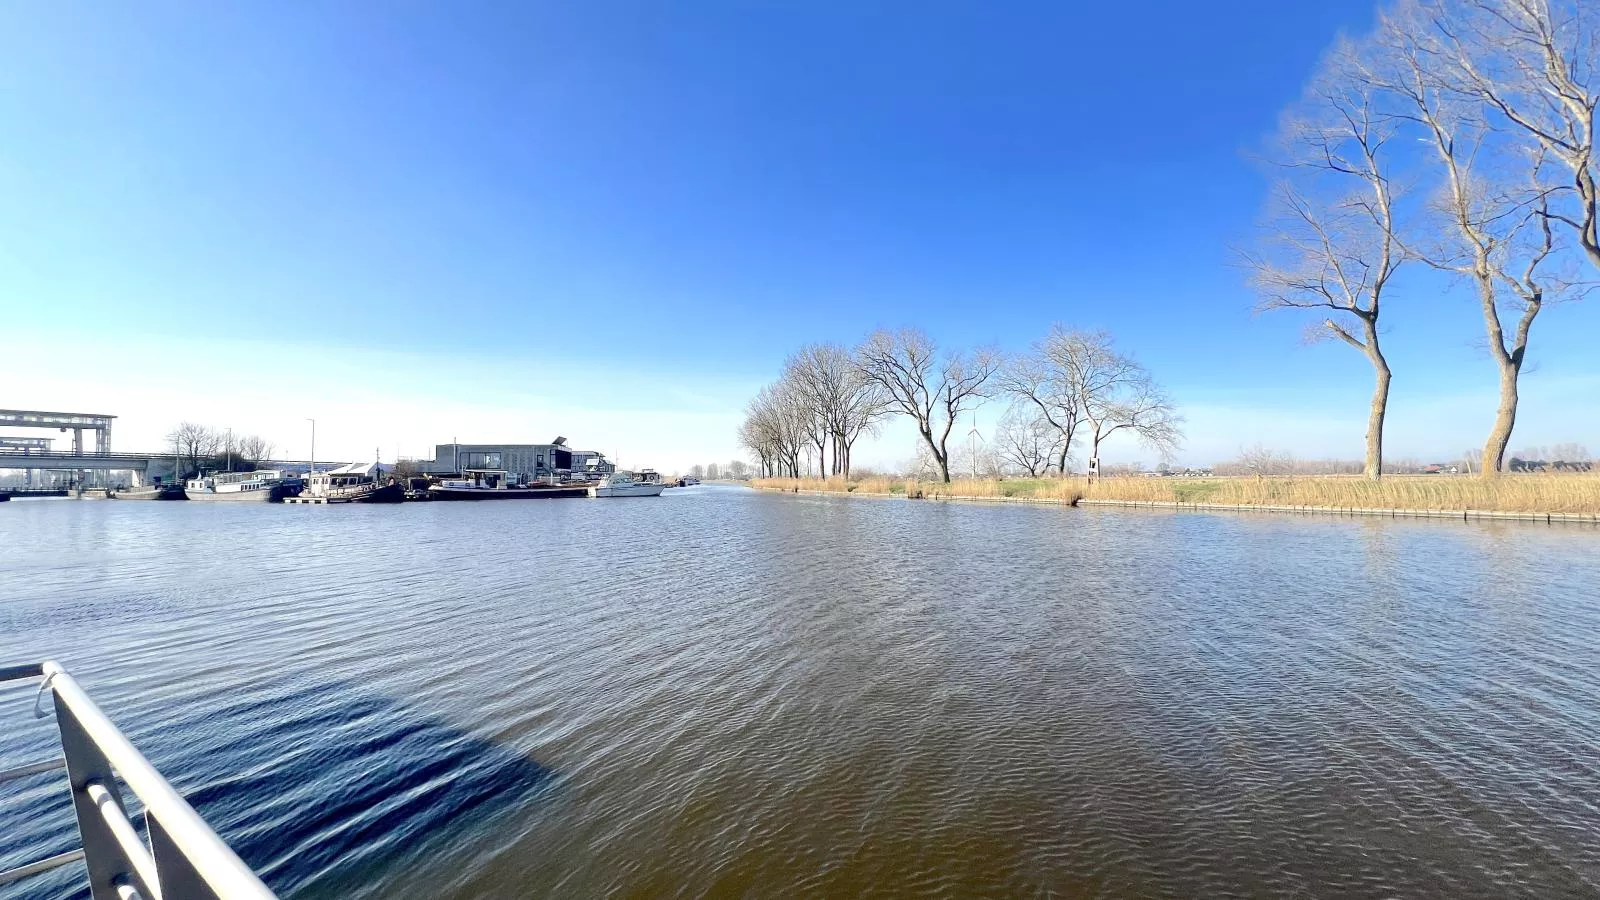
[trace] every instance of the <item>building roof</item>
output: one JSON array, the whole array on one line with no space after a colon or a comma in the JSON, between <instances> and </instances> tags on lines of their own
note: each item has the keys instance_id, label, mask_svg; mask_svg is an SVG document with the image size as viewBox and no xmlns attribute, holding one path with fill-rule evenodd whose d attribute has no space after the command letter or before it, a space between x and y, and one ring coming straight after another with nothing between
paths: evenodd
<instances>
[{"instance_id":1,"label":"building roof","mask_svg":"<svg viewBox=\"0 0 1600 900\"><path fill-rule=\"evenodd\" d=\"M318 471L318 475L349 475L376 476L392 469L392 467L376 462L370 463L350 463L331 470Z\"/></svg>"}]
</instances>

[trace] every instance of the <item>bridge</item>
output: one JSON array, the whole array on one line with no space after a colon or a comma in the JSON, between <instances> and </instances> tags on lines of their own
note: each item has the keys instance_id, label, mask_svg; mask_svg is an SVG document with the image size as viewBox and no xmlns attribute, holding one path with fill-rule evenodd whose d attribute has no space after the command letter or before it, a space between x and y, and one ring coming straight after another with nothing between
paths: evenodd
<instances>
[{"instance_id":1,"label":"bridge","mask_svg":"<svg viewBox=\"0 0 1600 900\"><path fill-rule=\"evenodd\" d=\"M82 474L91 472L101 476L108 472L127 471L133 473L132 486L142 486L152 483L157 476L168 482L174 475L177 464L171 452L151 453L125 452L86 453L74 454L69 452L0 446L0 470L59 471L75 473L73 481L83 483L89 481ZM264 460L258 464L264 467L287 469L310 469L310 461L288 460ZM316 467L320 470L345 465L337 461L317 460ZM102 476L95 481L106 480Z\"/></svg>"}]
</instances>

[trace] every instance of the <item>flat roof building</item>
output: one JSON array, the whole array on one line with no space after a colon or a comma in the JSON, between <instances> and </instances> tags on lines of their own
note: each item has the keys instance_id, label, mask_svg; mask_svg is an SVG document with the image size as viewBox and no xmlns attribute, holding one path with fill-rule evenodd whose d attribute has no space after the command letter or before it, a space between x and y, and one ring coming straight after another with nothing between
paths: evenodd
<instances>
[{"instance_id":1,"label":"flat roof building","mask_svg":"<svg viewBox=\"0 0 1600 900\"><path fill-rule=\"evenodd\" d=\"M515 481L528 481L555 476L599 476L610 473L615 467L598 451L573 451L562 437L546 444L520 444L452 443L435 445L434 459L419 461L419 470L431 474L459 473L469 469L506 471Z\"/></svg>"}]
</instances>

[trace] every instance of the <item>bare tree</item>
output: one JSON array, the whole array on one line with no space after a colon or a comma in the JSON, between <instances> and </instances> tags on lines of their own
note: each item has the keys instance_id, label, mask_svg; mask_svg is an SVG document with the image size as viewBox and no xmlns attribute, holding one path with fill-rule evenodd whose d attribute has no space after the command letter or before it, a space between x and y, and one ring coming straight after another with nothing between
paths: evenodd
<instances>
[{"instance_id":1,"label":"bare tree","mask_svg":"<svg viewBox=\"0 0 1600 900\"><path fill-rule=\"evenodd\" d=\"M1029 353L1013 358L1004 369L1000 382L1003 389L1034 409L1040 420L1056 432L1054 464L1059 472L1065 473L1073 441L1083 422L1084 404L1080 390L1083 385L1075 376L1075 352L1078 342L1076 333L1056 323L1046 338L1034 344Z\"/></svg>"},{"instance_id":2,"label":"bare tree","mask_svg":"<svg viewBox=\"0 0 1600 900\"><path fill-rule=\"evenodd\" d=\"M1052 465L1059 465L1061 473L1066 471L1064 455L1058 453L1063 442L1061 429L1040 411L1015 403L1000 421L994 436L994 452L1000 459L1032 477L1038 477L1048 473Z\"/></svg>"},{"instance_id":3,"label":"bare tree","mask_svg":"<svg viewBox=\"0 0 1600 900\"><path fill-rule=\"evenodd\" d=\"M968 353L952 352L940 353L932 340L922 331L910 328L892 332L883 330L872 333L856 352L857 362L864 377L881 388L893 409L913 419L945 482L950 482L949 435L960 414L990 395L990 381L1003 363L997 351L981 348Z\"/></svg>"},{"instance_id":4,"label":"bare tree","mask_svg":"<svg viewBox=\"0 0 1600 900\"><path fill-rule=\"evenodd\" d=\"M1092 458L1098 458L1100 445L1113 434L1125 430L1136 436L1143 444L1165 456L1173 452L1181 443L1181 417L1165 393L1147 370L1131 357L1116 352L1112 335L1103 331L1062 330L1053 343L1072 394L1080 399L1082 421L1089 431Z\"/></svg>"},{"instance_id":5,"label":"bare tree","mask_svg":"<svg viewBox=\"0 0 1600 900\"><path fill-rule=\"evenodd\" d=\"M763 475L799 477L801 456L806 442L810 418L801 399L797 397L792 384L785 380L763 388L747 407L745 420L740 429L740 442L758 458Z\"/></svg>"},{"instance_id":6,"label":"bare tree","mask_svg":"<svg viewBox=\"0 0 1600 900\"><path fill-rule=\"evenodd\" d=\"M811 439L824 463L825 474L850 476L850 451L862 435L875 432L877 425L887 413L887 400L880 385L868 378L847 349L835 344L813 344L803 348L786 361L784 379L792 384L805 403L812 418ZM825 462L830 458L832 464L829 470Z\"/></svg>"},{"instance_id":7,"label":"bare tree","mask_svg":"<svg viewBox=\"0 0 1600 900\"><path fill-rule=\"evenodd\" d=\"M1307 97L1306 110L1285 129L1285 163L1289 174L1278 187L1279 212L1261 250L1245 255L1261 310L1292 309L1315 310L1330 314L1307 333L1314 339L1337 339L1363 353L1372 365L1375 377L1366 435L1365 476L1376 481L1382 474L1383 436L1392 372L1380 345L1380 314L1386 289L1405 257L1396 219L1394 190L1387 172L1386 147L1394 137L1399 123L1379 110L1374 98L1376 89L1348 65L1354 48L1343 43Z\"/></svg>"},{"instance_id":8,"label":"bare tree","mask_svg":"<svg viewBox=\"0 0 1600 900\"><path fill-rule=\"evenodd\" d=\"M222 435L214 429L203 425L185 421L176 426L167 436L168 441L175 443L179 449L180 456L189 458L191 467L198 469L201 460L215 457L222 445Z\"/></svg>"},{"instance_id":9,"label":"bare tree","mask_svg":"<svg viewBox=\"0 0 1600 900\"><path fill-rule=\"evenodd\" d=\"M1600 99L1600 40L1594 15L1584 16L1581 0L1418 0L1405 21L1430 28L1426 49L1430 71L1444 89L1480 101L1492 125L1536 147L1565 172L1565 183L1552 190L1553 208L1547 211L1550 218L1569 228L1579 248L1596 267L1600 267L1600 160L1595 147L1595 118Z\"/></svg>"},{"instance_id":10,"label":"bare tree","mask_svg":"<svg viewBox=\"0 0 1600 900\"><path fill-rule=\"evenodd\" d=\"M1551 186L1546 180L1546 151L1541 147L1525 153L1492 127L1478 98L1462 94L1449 80L1447 61L1455 47L1443 8L1413 1L1382 21L1378 35L1379 58L1364 69L1361 76L1396 99L1397 114L1414 124L1433 152L1443 176L1443 189L1433 217L1438 244L1418 254L1432 266L1464 277L1475 287L1486 329L1487 349L1499 372L1500 392L1496 417L1482 451L1481 475L1492 478L1502 471L1518 408L1520 376L1525 366L1531 326L1545 305L1566 295L1573 286L1548 271L1557 254ZM1516 319L1509 330L1502 318L1502 310Z\"/></svg>"},{"instance_id":11,"label":"bare tree","mask_svg":"<svg viewBox=\"0 0 1600 900\"><path fill-rule=\"evenodd\" d=\"M248 435L237 440L236 444L237 452L240 457L253 463L257 463L269 459L276 448L274 444L257 435Z\"/></svg>"}]
</instances>

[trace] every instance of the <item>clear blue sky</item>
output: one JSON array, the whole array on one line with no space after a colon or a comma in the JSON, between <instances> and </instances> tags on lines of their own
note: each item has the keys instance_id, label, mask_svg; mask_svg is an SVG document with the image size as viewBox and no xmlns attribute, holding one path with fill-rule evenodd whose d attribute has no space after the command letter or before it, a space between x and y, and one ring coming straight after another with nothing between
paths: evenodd
<instances>
[{"instance_id":1,"label":"clear blue sky","mask_svg":"<svg viewBox=\"0 0 1600 900\"><path fill-rule=\"evenodd\" d=\"M431 441L569 438L664 467L733 455L738 406L802 341L853 341L876 325L921 324L942 341L1023 347L1055 321L1109 328L1171 387L1191 418L1190 461L1207 462L1257 441L1307 454L1358 456L1369 369L1345 347L1301 348L1294 314L1254 318L1242 274L1228 262L1262 210L1267 180L1252 159L1339 30L1369 27L1371 2L1262 2L1079 4L561 3L7 4L0 12L0 328L40 336L0 360L0 406L93 407L123 415L119 445L148 445L181 416L262 431L293 451L311 414L340 455L421 453ZM1396 449L1424 455L1480 444L1492 410L1493 375L1473 308L1422 279L1392 310ZM1598 320L1593 303L1552 310L1540 321L1527 412L1514 442L1600 441L1593 415L1600 370L1589 343ZM892 431L874 452L882 463L910 456L911 443Z\"/></svg>"}]
</instances>

